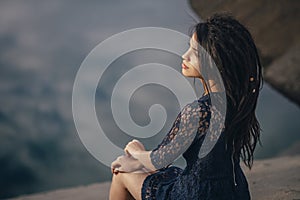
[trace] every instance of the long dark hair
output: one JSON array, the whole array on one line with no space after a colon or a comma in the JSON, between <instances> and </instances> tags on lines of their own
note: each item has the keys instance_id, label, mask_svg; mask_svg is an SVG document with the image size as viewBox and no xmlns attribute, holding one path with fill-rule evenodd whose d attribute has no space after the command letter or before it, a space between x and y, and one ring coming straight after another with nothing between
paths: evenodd
<instances>
[{"instance_id":1,"label":"long dark hair","mask_svg":"<svg viewBox=\"0 0 300 200\"><path fill-rule=\"evenodd\" d=\"M227 109L225 121L226 140L227 144L233 146L233 155L236 159L242 157L243 161L250 170L253 164L253 155L258 140L261 146L260 135L261 129L255 113L259 92L263 83L262 68L260 60L256 46L250 33L244 26L231 16L227 14L215 14L204 22L199 23L194 27L193 31L196 35L198 42L206 51L214 61L219 71L223 81L226 92Z\"/></svg>"}]
</instances>

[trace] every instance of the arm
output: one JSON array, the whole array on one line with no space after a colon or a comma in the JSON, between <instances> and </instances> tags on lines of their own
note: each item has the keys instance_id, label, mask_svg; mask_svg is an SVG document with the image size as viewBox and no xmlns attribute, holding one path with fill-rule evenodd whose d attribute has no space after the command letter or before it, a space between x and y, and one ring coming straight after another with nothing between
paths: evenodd
<instances>
[{"instance_id":1,"label":"arm","mask_svg":"<svg viewBox=\"0 0 300 200\"><path fill-rule=\"evenodd\" d=\"M144 168L144 167L139 160L136 159L131 156L125 155L121 155L123 156L119 156L116 160L112 162L111 167L112 173L125 172L131 172L146 171L142 169Z\"/></svg>"},{"instance_id":2,"label":"arm","mask_svg":"<svg viewBox=\"0 0 300 200\"><path fill-rule=\"evenodd\" d=\"M170 164L178 157L187 150L194 140L196 136L199 137L203 135L208 127L207 116L208 118L208 113L205 105L201 102L194 103L186 105L179 114L174 122L172 127L166 136L160 144L155 149L151 151L141 150L138 147L138 141L129 142L125 149L125 151L141 162L148 170L154 171L162 168Z\"/></svg>"},{"instance_id":3,"label":"arm","mask_svg":"<svg viewBox=\"0 0 300 200\"><path fill-rule=\"evenodd\" d=\"M146 169L146 171L156 171L157 169L152 163L151 159L151 155L150 157L152 151L136 151L134 152L132 151L131 155L141 163Z\"/></svg>"},{"instance_id":4,"label":"arm","mask_svg":"<svg viewBox=\"0 0 300 200\"><path fill-rule=\"evenodd\" d=\"M120 172L143 172L148 171L148 170L144 168L143 164L138 160L133 157L125 151L125 155L119 156L116 160L111 163L111 167L112 173L118 174L116 173ZM136 145L136 150L145 151L143 144L136 140L132 140L137 142Z\"/></svg>"}]
</instances>

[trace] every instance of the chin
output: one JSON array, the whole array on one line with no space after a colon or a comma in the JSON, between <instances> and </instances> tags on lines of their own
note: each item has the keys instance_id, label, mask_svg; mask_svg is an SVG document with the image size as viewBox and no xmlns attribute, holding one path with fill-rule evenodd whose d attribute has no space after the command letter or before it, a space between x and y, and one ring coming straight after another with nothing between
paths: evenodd
<instances>
[{"instance_id":1,"label":"chin","mask_svg":"<svg viewBox=\"0 0 300 200\"><path fill-rule=\"evenodd\" d=\"M183 75L187 77L189 77L189 75L186 71L186 70L183 69L182 72Z\"/></svg>"},{"instance_id":2,"label":"chin","mask_svg":"<svg viewBox=\"0 0 300 200\"><path fill-rule=\"evenodd\" d=\"M186 77L195 77L185 72L182 72L182 74Z\"/></svg>"}]
</instances>

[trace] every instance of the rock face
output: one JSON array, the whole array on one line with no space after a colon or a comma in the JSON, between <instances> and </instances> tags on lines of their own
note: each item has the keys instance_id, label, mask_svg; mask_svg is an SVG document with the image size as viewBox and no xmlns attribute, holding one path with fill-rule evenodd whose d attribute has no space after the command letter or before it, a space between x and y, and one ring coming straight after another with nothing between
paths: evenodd
<instances>
[{"instance_id":1,"label":"rock face","mask_svg":"<svg viewBox=\"0 0 300 200\"><path fill-rule=\"evenodd\" d=\"M249 29L260 52L264 68L264 78L271 86L294 102L299 106L300 104L300 60L299 55L300 49L300 20L300 1L294 0L267 0L263 1L257 0L229 0L225 1L219 0L212 1L206 0L190 0L191 8L203 19L204 19L216 12L225 12L234 16Z\"/></svg>"},{"instance_id":2,"label":"rock face","mask_svg":"<svg viewBox=\"0 0 300 200\"><path fill-rule=\"evenodd\" d=\"M287 156L263 160L254 160L254 164L252 169L248 170L245 165L241 164L247 178L252 199L255 200L283 200L300 199L300 155L295 156ZM14 200L51 200L55 199L66 200L104 200L108 199L110 183L106 183L89 185L90 186L83 186L75 188L65 189L49 192L19 197Z\"/></svg>"}]
</instances>

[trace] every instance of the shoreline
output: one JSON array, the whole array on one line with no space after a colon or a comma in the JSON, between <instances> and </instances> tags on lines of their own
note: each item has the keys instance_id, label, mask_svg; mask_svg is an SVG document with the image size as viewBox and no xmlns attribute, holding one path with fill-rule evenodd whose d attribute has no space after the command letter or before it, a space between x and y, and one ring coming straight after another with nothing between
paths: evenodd
<instances>
[{"instance_id":1,"label":"shoreline","mask_svg":"<svg viewBox=\"0 0 300 200\"><path fill-rule=\"evenodd\" d=\"M252 169L250 170L243 164L241 162L241 166L247 178L252 199L255 200L281 200L300 199L300 155L294 155L292 156L284 156L265 159L255 160ZM104 200L108 199L108 191L109 193L110 182L105 182L101 183L97 183L89 185L69 188L65 188L44 192L28 195L24 195L17 197L11 198L11 200L48 200L52 199L71 200L79 200L83 199L88 200Z\"/></svg>"}]
</instances>

